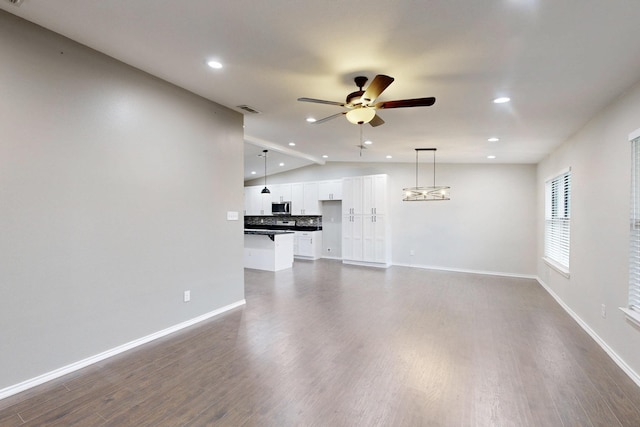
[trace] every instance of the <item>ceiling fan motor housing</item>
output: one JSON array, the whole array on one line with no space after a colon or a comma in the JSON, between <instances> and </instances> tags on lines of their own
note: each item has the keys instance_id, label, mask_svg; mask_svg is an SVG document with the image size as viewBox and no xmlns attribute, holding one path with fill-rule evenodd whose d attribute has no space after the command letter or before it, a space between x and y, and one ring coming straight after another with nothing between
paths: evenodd
<instances>
[{"instance_id":1,"label":"ceiling fan motor housing","mask_svg":"<svg viewBox=\"0 0 640 427\"><path fill-rule=\"evenodd\" d=\"M362 100L361 98L364 93L364 91L363 90L359 90L351 93L346 97L346 103L348 107L353 107L362 104Z\"/></svg>"},{"instance_id":2,"label":"ceiling fan motor housing","mask_svg":"<svg viewBox=\"0 0 640 427\"><path fill-rule=\"evenodd\" d=\"M364 76L358 76L353 79L357 87L358 86L359 90L351 93L346 97L346 104L349 106L353 106L358 105L363 103L361 99L365 91L362 89L368 80L368 78Z\"/></svg>"}]
</instances>

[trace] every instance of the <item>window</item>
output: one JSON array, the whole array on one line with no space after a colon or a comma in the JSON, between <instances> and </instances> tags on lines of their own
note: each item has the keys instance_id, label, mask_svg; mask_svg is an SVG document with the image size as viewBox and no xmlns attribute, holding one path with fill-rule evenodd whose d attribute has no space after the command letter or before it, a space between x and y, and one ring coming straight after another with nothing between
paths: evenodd
<instances>
[{"instance_id":1,"label":"window","mask_svg":"<svg viewBox=\"0 0 640 427\"><path fill-rule=\"evenodd\" d=\"M569 272L570 238L570 210L571 188L571 170L569 168L545 183L545 230L544 253L545 261L568 278Z\"/></svg>"},{"instance_id":2,"label":"window","mask_svg":"<svg viewBox=\"0 0 640 427\"><path fill-rule=\"evenodd\" d=\"M629 265L629 309L635 312L640 316L640 137L631 138L631 177L630 242Z\"/></svg>"}]
</instances>

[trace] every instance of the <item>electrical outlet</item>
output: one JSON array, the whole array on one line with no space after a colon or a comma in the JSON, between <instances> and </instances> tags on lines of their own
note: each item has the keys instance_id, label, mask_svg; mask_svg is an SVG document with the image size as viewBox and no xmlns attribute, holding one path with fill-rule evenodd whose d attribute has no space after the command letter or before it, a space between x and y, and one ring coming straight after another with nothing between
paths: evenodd
<instances>
[{"instance_id":1,"label":"electrical outlet","mask_svg":"<svg viewBox=\"0 0 640 427\"><path fill-rule=\"evenodd\" d=\"M410 250L410 256L414 256L415 255L415 251L414 250Z\"/></svg>"},{"instance_id":2,"label":"electrical outlet","mask_svg":"<svg viewBox=\"0 0 640 427\"><path fill-rule=\"evenodd\" d=\"M184 302L189 302L191 298L190 291L191 290L186 290L185 292L184 290L183 298Z\"/></svg>"},{"instance_id":3,"label":"electrical outlet","mask_svg":"<svg viewBox=\"0 0 640 427\"><path fill-rule=\"evenodd\" d=\"M601 316L602 318L606 318L606 306L607 305L603 304L601 306Z\"/></svg>"}]
</instances>

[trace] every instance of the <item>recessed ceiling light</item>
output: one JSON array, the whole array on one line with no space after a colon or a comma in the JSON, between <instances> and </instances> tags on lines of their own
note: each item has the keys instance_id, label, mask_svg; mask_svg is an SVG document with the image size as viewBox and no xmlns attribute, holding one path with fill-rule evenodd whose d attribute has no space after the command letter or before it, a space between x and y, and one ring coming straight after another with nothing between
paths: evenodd
<instances>
[{"instance_id":1,"label":"recessed ceiling light","mask_svg":"<svg viewBox=\"0 0 640 427\"><path fill-rule=\"evenodd\" d=\"M370 145L374 143L370 140L368 140L364 141L365 146L366 145Z\"/></svg>"},{"instance_id":2,"label":"recessed ceiling light","mask_svg":"<svg viewBox=\"0 0 640 427\"><path fill-rule=\"evenodd\" d=\"M392 159L392 156L391 155L387 155L386 158L388 159Z\"/></svg>"},{"instance_id":3,"label":"recessed ceiling light","mask_svg":"<svg viewBox=\"0 0 640 427\"><path fill-rule=\"evenodd\" d=\"M306 120L307 122L312 123L316 122L316 119L312 117L308 117Z\"/></svg>"},{"instance_id":4,"label":"recessed ceiling light","mask_svg":"<svg viewBox=\"0 0 640 427\"><path fill-rule=\"evenodd\" d=\"M498 142L499 140L499 138L493 137L490 138L486 141L491 142Z\"/></svg>"},{"instance_id":5,"label":"recessed ceiling light","mask_svg":"<svg viewBox=\"0 0 640 427\"><path fill-rule=\"evenodd\" d=\"M281 167L285 165L285 163L279 163L280 168Z\"/></svg>"},{"instance_id":6,"label":"recessed ceiling light","mask_svg":"<svg viewBox=\"0 0 640 427\"><path fill-rule=\"evenodd\" d=\"M487 159L494 159L497 157L494 155L489 155L488 154Z\"/></svg>"},{"instance_id":7,"label":"recessed ceiling light","mask_svg":"<svg viewBox=\"0 0 640 427\"><path fill-rule=\"evenodd\" d=\"M208 66L214 69L220 69L222 68L222 64L220 62L213 60L211 60L207 62L207 64Z\"/></svg>"},{"instance_id":8,"label":"recessed ceiling light","mask_svg":"<svg viewBox=\"0 0 640 427\"><path fill-rule=\"evenodd\" d=\"M289 142L289 144L287 145L291 146L295 146L296 145L295 142Z\"/></svg>"},{"instance_id":9,"label":"recessed ceiling light","mask_svg":"<svg viewBox=\"0 0 640 427\"><path fill-rule=\"evenodd\" d=\"M322 158L327 158L330 156L326 155L322 155Z\"/></svg>"},{"instance_id":10,"label":"recessed ceiling light","mask_svg":"<svg viewBox=\"0 0 640 427\"><path fill-rule=\"evenodd\" d=\"M255 175L256 173L256 171L251 171L251 175Z\"/></svg>"},{"instance_id":11,"label":"recessed ceiling light","mask_svg":"<svg viewBox=\"0 0 640 427\"><path fill-rule=\"evenodd\" d=\"M510 98L508 97L500 97L493 100L493 102L497 104L506 103L510 101Z\"/></svg>"}]
</instances>

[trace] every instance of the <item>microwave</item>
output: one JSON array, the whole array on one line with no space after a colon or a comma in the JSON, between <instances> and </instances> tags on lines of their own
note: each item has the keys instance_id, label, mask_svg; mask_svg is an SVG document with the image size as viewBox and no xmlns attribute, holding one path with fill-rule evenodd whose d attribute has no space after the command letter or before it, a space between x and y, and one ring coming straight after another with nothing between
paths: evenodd
<instances>
[{"instance_id":1,"label":"microwave","mask_svg":"<svg viewBox=\"0 0 640 427\"><path fill-rule=\"evenodd\" d=\"M291 202L273 202L272 205L272 215L290 215L291 213Z\"/></svg>"}]
</instances>

